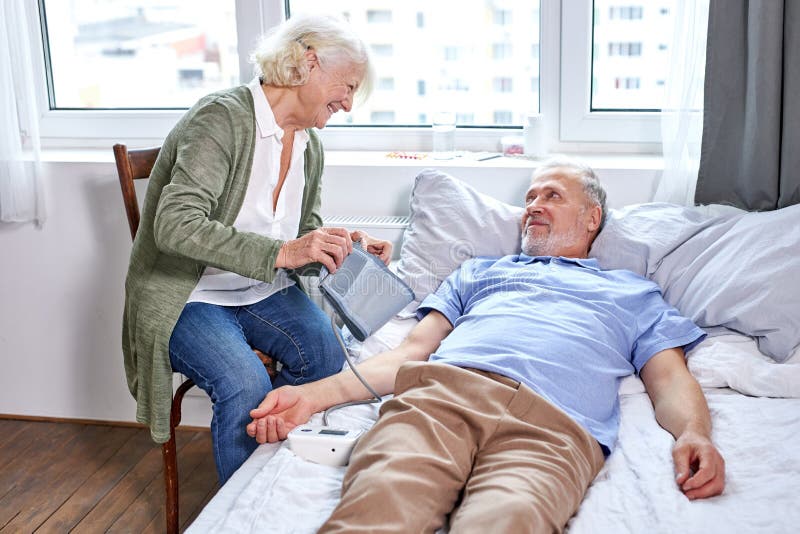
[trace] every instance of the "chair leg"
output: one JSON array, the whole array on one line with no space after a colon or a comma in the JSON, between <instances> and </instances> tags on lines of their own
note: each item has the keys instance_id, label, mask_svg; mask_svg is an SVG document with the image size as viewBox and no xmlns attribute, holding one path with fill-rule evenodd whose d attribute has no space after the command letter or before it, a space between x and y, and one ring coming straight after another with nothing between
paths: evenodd
<instances>
[{"instance_id":1,"label":"chair leg","mask_svg":"<svg viewBox=\"0 0 800 534\"><path fill-rule=\"evenodd\" d=\"M170 439L162 445L162 453L164 465L164 474L166 498L165 512L166 518L166 534L177 534L179 530L179 484L176 447L175 430L181 419L181 405L184 394L195 384L192 380L188 379L181 384L175 393L172 404L170 418Z\"/></svg>"},{"instance_id":2,"label":"chair leg","mask_svg":"<svg viewBox=\"0 0 800 534\"><path fill-rule=\"evenodd\" d=\"M166 517L166 532L169 534L178 534L179 511L177 463L176 450L175 433L174 428L171 431L170 439L162 445L162 451L164 466L164 470L166 497L166 505L165 509Z\"/></svg>"}]
</instances>

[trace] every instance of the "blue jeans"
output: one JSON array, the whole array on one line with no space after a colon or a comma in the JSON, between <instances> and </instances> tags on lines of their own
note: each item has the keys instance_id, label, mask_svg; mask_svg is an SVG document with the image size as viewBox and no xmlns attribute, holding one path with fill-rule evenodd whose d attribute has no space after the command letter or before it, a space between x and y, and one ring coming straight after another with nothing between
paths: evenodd
<instances>
[{"instance_id":1,"label":"blue jeans","mask_svg":"<svg viewBox=\"0 0 800 534\"><path fill-rule=\"evenodd\" d=\"M257 406L273 387L266 369L252 349L256 348L284 365L275 379L274 387L289 384L295 385L323 378L341 370L344 358L327 316L295 285L249 306L224 306L195 302L186 304L172 333L169 346L172 368L190 378L209 395L213 404L211 428L214 454L220 485L226 481L256 448L257 442L246 434L246 426L251 420L248 412Z\"/></svg>"}]
</instances>

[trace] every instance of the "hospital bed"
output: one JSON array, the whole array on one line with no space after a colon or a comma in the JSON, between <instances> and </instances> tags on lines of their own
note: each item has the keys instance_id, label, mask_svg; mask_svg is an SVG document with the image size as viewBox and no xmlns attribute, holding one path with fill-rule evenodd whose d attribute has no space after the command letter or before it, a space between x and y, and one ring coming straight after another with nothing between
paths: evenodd
<instances>
[{"instance_id":1,"label":"hospital bed","mask_svg":"<svg viewBox=\"0 0 800 534\"><path fill-rule=\"evenodd\" d=\"M610 211L606 226L589 253L605 268L628 268L659 283L667 300L705 329L710 335L687 355L688 367L703 388L711 412L714 441L725 458L727 484L722 496L689 502L675 485L671 451L673 438L656 423L651 403L638 376L625 377L620 384L621 422L617 445L589 489L583 502L566 527L569 533L785 533L796 532L800 521L800 448L793 445L800 431L800 205L773 212L749 213L725 206L684 207L651 203ZM415 324L414 307L464 260L477 255L501 255L519 252L518 225L522 210L482 194L453 177L436 170L424 170L417 178L412 192L410 222L404 236L397 272L413 289L418 299L363 343L345 334L351 356L358 362L397 345ZM218 492L188 529L189 533L216 532L316 532L338 502L344 467L332 467L303 461L284 443L262 445ZM377 404L347 407L330 414L330 425L368 429L377 417ZM321 423L320 413L311 421Z\"/></svg>"}]
</instances>

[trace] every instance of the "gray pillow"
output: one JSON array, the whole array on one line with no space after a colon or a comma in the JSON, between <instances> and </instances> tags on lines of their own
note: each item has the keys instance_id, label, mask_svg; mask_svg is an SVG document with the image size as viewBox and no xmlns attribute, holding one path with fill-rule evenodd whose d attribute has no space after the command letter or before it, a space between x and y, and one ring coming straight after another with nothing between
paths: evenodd
<instances>
[{"instance_id":1,"label":"gray pillow","mask_svg":"<svg viewBox=\"0 0 800 534\"><path fill-rule=\"evenodd\" d=\"M646 276L659 284L667 301L704 328L721 326L755 337L761 352L780 362L784 361L800 343L800 205L769 212L745 212L734 208L719 206L684 207L666 204L644 204L621 210L611 210L606 226L594 243L590 253L606 269L625 268Z\"/></svg>"},{"instance_id":2,"label":"gray pillow","mask_svg":"<svg viewBox=\"0 0 800 534\"><path fill-rule=\"evenodd\" d=\"M467 184L443 172L433 169L425 169L417 176L411 193L409 225L405 231L397 268L398 275L414 290L416 301L421 301L438 287L442 281L464 261L476 256L501 256L518 253L521 245L521 220L523 208L505 203L479 192Z\"/></svg>"}]
</instances>

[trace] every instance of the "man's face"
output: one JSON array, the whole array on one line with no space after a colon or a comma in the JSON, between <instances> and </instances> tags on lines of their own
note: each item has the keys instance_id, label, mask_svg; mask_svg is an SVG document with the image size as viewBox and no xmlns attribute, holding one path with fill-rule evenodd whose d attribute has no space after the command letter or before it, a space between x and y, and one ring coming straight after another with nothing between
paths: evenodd
<instances>
[{"instance_id":1,"label":"man's face","mask_svg":"<svg viewBox=\"0 0 800 534\"><path fill-rule=\"evenodd\" d=\"M591 203L587 197L577 171L564 167L555 167L547 170L535 176L525 198L525 211L522 221L522 251L529 256L559 256L583 258L587 256L594 232L598 228L600 220L600 207Z\"/></svg>"}]
</instances>

